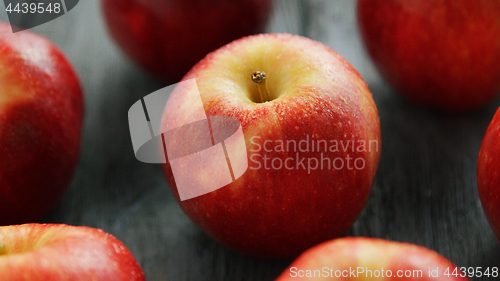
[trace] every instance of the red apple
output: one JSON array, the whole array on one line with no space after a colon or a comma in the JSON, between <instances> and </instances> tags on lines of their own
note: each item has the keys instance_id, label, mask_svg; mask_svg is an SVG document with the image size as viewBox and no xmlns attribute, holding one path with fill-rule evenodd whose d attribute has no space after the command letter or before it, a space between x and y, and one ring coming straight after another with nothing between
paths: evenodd
<instances>
[{"instance_id":1,"label":"red apple","mask_svg":"<svg viewBox=\"0 0 500 281\"><path fill-rule=\"evenodd\" d=\"M217 190L186 200L181 200L170 162L163 167L172 190L186 214L211 237L233 250L252 256L270 258L292 258L313 245L344 234L358 217L367 202L380 158L380 127L378 113L368 87L355 69L337 53L320 43L303 37L286 34L266 34L246 37L231 43L210 54L200 62L184 77L183 82L195 77L197 87L178 87L171 95L165 108L161 128L167 138L172 138L170 129L212 116L230 116L241 122L242 134L225 141L230 165L236 180ZM187 177L198 190L209 190L220 177L222 171L214 170L217 155L213 154L206 163L197 163L196 168L185 158L176 158L176 167L183 167ZM188 151L195 140L200 140L204 133L195 126L190 130L184 130L176 143L178 151ZM257 70L265 73L265 78L259 85L258 80ZM201 102L203 111L194 111ZM358 146L364 142L364 149Z\"/></svg>"},{"instance_id":2,"label":"red apple","mask_svg":"<svg viewBox=\"0 0 500 281\"><path fill-rule=\"evenodd\" d=\"M500 108L499 108L487 130L482 143L478 159L477 175L479 196L485 213L496 235L500 240Z\"/></svg>"},{"instance_id":3,"label":"red apple","mask_svg":"<svg viewBox=\"0 0 500 281\"><path fill-rule=\"evenodd\" d=\"M500 30L500 0L478 1L472 0L358 0L358 19L363 39L370 55L381 74L400 94L418 104L450 112L461 112L476 109L484 105L500 94Z\"/></svg>"},{"instance_id":4,"label":"red apple","mask_svg":"<svg viewBox=\"0 0 500 281\"><path fill-rule=\"evenodd\" d=\"M142 67L159 78L169 81L178 81L200 60L208 53L234 40L244 36L263 32L272 7L272 0L174 0L170 1L158 0L102 0L102 9L111 34L118 44L128 56Z\"/></svg>"},{"instance_id":5,"label":"red apple","mask_svg":"<svg viewBox=\"0 0 500 281\"><path fill-rule=\"evenodd\" d=\"M101 230L82 226L78 227L59 224L25 224L0 227L0 274L3 281L18 281L67 280L75 281L82 280L107 281L111 280L118 281L132 281L145 280L144 274L139 265L130 252L121 242L111 235Z\"/></svg>"},{"instance_id":6,"label":"red apple","mask_svg":"<svg viewBox=\"0 0 500 281\"><path fill-rule=\"evenodd\" d=\"M435 252L424 247L406 243L395 242L379 239L356 237L347 237L326 242L306 251L292 263L288 269L283 272L277 281L282 281L299 279L316 280L332 279L349 280L419 280L423 281L430 280L467 280L468 272L464 272L444 257Z\"/></svg>"},{"instance_id":7,"label":"red apple","mask_svg":"<svg viewBox=\"0 0 500 281\"><path fill-rule=\"evenodd\" d=\"M0 225L34 221L39 219L57 204L68 186L78 159L83 112L83 99L79 81L74 71L60 50L48 40L29 31L24 31L13 34L8 24L0 22L0 156Z\"/></svg>"}]
</instances>

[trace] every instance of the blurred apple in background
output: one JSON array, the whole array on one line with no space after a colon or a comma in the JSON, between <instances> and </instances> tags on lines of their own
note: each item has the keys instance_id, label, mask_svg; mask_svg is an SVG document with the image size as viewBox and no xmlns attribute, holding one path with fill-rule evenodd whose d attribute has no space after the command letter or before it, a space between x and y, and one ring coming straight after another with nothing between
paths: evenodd
<instances>
[{"instance_id":1,"label":"blurred apple in background","mask_svg":"<svg viewBox=\"0 0 500 281\"><path fill-rule=\"evenodd\" d=\"M338 54L323 44L303 37L286 34L266 34L246 37L233 42L206 56L182 80L195 78L199 95L194 86L175 89L165 107L161 131L168 135L168 130L208 116L231 116L241 121L246 146L227 151L233 171L246 171L243 175L224 187L192 199L181 201L170 164L163 165L170 186L184 211L207 234L229 248L250 256L270 258L292 258L313 245L344 234L359 216L368 199L379 162L380 152L380 127L377 109L367 86L356 70ZM177 158L177 167L183 166L201 190L219 175L213 171L213 160L196 170ZM189 147L194 138L178 139L179 151ZM206 112L189 112L201 101ZM239 143L241 139L232 139L231 143L225 142L227 148ZM192 136L203 135L201 131L188 134ZM365 148L360 148L358 141L365 143Z\"/></svg>"},{"instance_id":2,"label":"blurred apple in background","mask_svg":"<svg viewBox=\"0 0 500 281\"><path fill-rule=\"evenodd\" d=\"M107 281L111 280L118 281L141 281L145 280L143 271L131 253L121 242L111 235L101 230L88 227L78 227L59 224L25 224L20 225L0 227L0 275L2 281L15 281L28 280L32 281L43 280L75 281L82 280Z\"/></svg>"},{"instance_id":3,"label":"blurred apple in background","mask_svg":"<svg viewBox=\"0 0 500 281\"><path fill-rule=\"evenodd\" d=\"M478 159L477 177L478 181L478 189L483 208L489 222L498 238L500 240L500 108L499 108L487 130L482 143Z\"/></svg>"},{"instance_id":4,"label":"blurred apple in background","mask_svg":"<svg viewBox=\"0 0 500 281\"><path fill-rule=\"evenodd\" d=\"M461 112L477 109L495 98L500 92L500 0L479 1L473 0L358 0L358 20L363 39L370 55L381 74L399 93L415 103L432 108L453 112Z\"/></svg>"},{"instance_id":5,"label":"blurred apple in background","mask_svg":"<svg viewBox=\"0 0 500 281\"><path fill-rule=\"evenodd\" d=\"M314 280L336 279L345 280L433 280L437 281L442 280L452 281L457 280L467 280L463 272L447 259L435 252L423 247L411 244L378 239L359 237L347 237L326 242L306 251L288 267L276 281L281 281L301 279Z\"/></svg>"},{"instance_id":6,"label":"blurred apple in background","mask_svg":"<svg viewBox=\"0 0 500 281\"><path fill-rule=\"evenodd\" d=\"M121 48L129 56L142 67L157 77L170 82L176 82L182 78L190 68L210 52L234 40L244 36L263 32L272 8L272 0L117 0L102 0L102 9L111 34Z\"/></svg>"},{"instance_id":7,"label":"blurred apple in background","mask_svg":"<svg viewBox=\"0 0 500 281\"><path fill-rule=\"evenodd\" d=\"M72 177L79 155L83 110L83 99L79 81L72 67L59 49L46 39L27 30L13 34L9 25L0 21L0 199L0 225L34 221L39 219L56 205L64 193Z\"/></svg>"}]
</instances>

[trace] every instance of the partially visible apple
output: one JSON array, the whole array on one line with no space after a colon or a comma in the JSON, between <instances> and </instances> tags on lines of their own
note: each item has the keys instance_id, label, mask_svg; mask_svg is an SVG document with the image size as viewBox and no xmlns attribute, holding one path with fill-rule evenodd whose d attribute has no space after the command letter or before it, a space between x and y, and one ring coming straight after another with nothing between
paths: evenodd
<instances>
[{"instance_id":1,"label":"partially visible apple","mask_svg":"<svg viewBox=\"0 0 500 281\"><path fill-rule=\"evenodd\" d=\"M314 280L334 279L339 280L419 280L423 281L434 280L469 280L465 277L468 273L463 272L451 262L437 253L424 247L406 243L394 242L381 239L358 237L347 237L326 242L309 249L299 257L278 277L277 281L281 281L301 279Z\"/></svg>"},{"instance_id":2,"label":"partially visible apple","mask_svg":"<svg viewBox=\"0 0 500 281\"><path fill-rule=\"evenodd\" d=\"M59 49L46 39L27 30L13 34L8 24L0 21L0 199L0 225L34 221L39 219L57 204L64 193L71 179L78 159L83 113L83 99L79 81L72 67Z\"/></svg>"},{"instance_id":3,"label":"partially visible apple","mask_svg":"<svg viewBox=\"0 0 500 281\"><path fill-rule=\"evenodd\" d=\"M500 108L499 108L489 126L483 140L480 150L478 161L477 175L479 196L485 213L498 239L500 240Z\"/></svg>"},{"instance_id":4,"label":"partially visible apple","mask_svg":"<svg viewBox=\"0 0 500 281\"><path fill-rule=\"evenodd\" d=\"M102 9L111 35L126 54L142 67L159 78L172 82L180 80L189 70L195 64L210 52L234 40L244 36L263 32L272 8L272 0L173 0L169 1L159 0L102 0Z\"/></svg>"},{"instance_id":5,"label":"partially visible apple","mask_svg":"<svg viewBox=\"0 0 500 281\"><path fill-rule=\"evenodd\" d=\"M128 249L118 240L113 236L101 230L82 226L78 227L59 224L26 224L0 227L0 275L2 281L38 281L47 280L74 281L83 280L106 281L134 281L145 280L143 271Z\"/></svg>"},{"instance_id":6,"label":"partially visible apple","mask_svg":"<svg viewBox=\"0 0 500 281\"><path fill-rule=\"evenodd\" d=\"M451 112L462 112L476 109L486 104L500 94L500 30L500 0L478 1L472 0L358 0L358 21L364 41L370 55L381 74L399 93L415 103L433 108Z\"/></svg>"},{"instance_id":7,"label":"partially visible apple","mask_svg":"<svg viewBox=\"0 0 500 281\"><path fill-rule=\"evenodd\" d=\"M344 234L358 217L367 202L379 162L380 152L380 127L377 109L367 86L356 70L338 54L323 44L304 37L286 34L265 34L246 37L231 43L208 55L184 77L183 81L194 78L198 87L177 87L171 95L165 108L161 128L167 138L172 138L172 129L211 116L228 116L236 118L241 123L243 134L225 141L230 164L236 180L226 186L204 195L181 201L170 163L163 165L170 186L185 213L207 234L229 248L251 256L270 258L293 258L311 246ZM176 167L183 167L187 177L198 190L208 189L227 170L213 171L219 155L213 154L210 161L193 166L186 158L176 159ZM191 132L184 130L176 141L177 151L186 151L205 134L195 126ZM194 111L201 102L204 110ZM365 143L364 149L358 146L360 141Z\"/></svg>"}]
</instances>

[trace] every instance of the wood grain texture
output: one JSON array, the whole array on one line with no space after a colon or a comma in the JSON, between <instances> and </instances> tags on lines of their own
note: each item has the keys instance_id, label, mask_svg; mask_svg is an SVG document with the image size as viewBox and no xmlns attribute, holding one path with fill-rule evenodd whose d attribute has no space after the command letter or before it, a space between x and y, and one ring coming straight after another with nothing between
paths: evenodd
<instances>
[{"instance_id":1,"label":"wood grain texture","mask_svg":"<svg viewBox=\"0 0 500 281\"><path fill-rule=\"evenodd\" d=\"M34 31L52 40L67 54L80 76L86 97L86 115L81 158L72 184L60 205L42 221L97 227L113 234L131 250L145 271L148 280L273 280L291 262L253 259L232 252L207 237L185 216L173 198L159 166L141 163L134 158L128 127L127 112L131 105L142 97L166 85L157 82L133 65L111 41L106 32L97 0L86 0L81 2L70 13L54 21L35 28ZM460 266L500 266L500 246L486 220L477 194L476 165L480 144L490 120L500 104L498 100L483 110L464 115L443 115L417 107L398 97L378 75L363 48L357 29L355 15L355 1L347 0L277 0L274 14L267 31L299 34L325 43L341 54L358 69L369 85L379 110L382 129L382 156L378 173L367 207L347 235L376 237L419 244L435 250ZM0 3L0 19L6 20L3 3Z\"/></svg>"}]
</instances>

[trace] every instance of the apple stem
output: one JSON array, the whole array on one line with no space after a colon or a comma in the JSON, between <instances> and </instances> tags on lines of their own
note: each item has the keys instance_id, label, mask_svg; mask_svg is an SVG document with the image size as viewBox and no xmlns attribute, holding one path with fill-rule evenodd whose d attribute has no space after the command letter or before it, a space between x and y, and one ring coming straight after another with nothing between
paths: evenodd
<instances>
[{"instance_id":1,"label":"apple stem","mask_svg":"<svg viewBox=\"0 0 500 281\"><path fill-rule=\"evenodd\" d=\"M263 103L270 100L269 97L269 90L267 85L266 76L265 72L259 71L253 72L251 77L253 82L256 83L260 96L260 102Z\"/></svg>"},{"instance_id":2,"label":"apple stem","mask_svg":"<svg viewBox=\"0 0 500 281\"><path fill-rule=\"evenodd\" d=\"M7 252L7 247L5 246L6 245L0 242L0 257L1 255L5 255L9 252Z\"/></svg>"}]
</instances>

